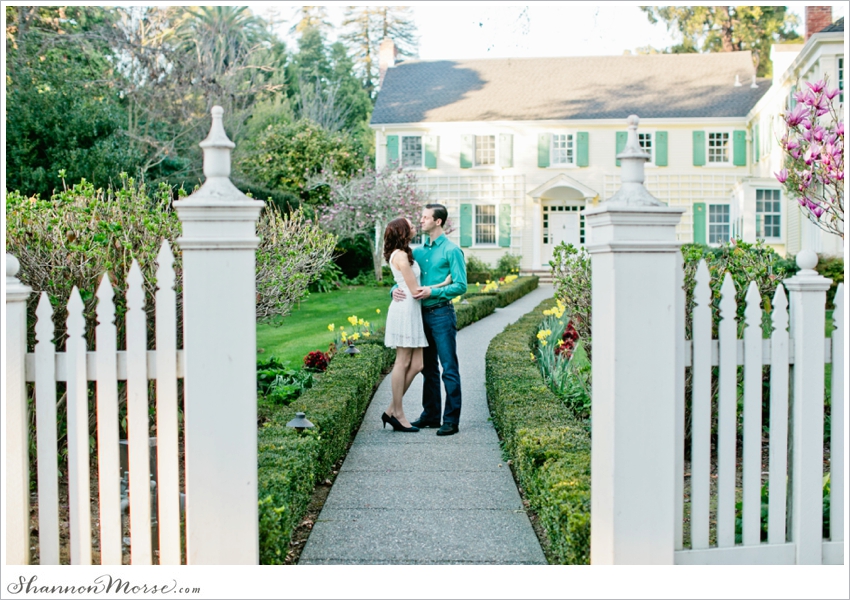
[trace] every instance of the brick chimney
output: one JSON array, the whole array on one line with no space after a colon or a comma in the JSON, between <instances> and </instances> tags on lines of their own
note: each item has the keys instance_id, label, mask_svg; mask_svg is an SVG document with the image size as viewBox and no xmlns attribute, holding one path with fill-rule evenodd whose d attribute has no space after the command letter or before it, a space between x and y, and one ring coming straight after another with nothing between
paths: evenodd
<instances>
[{"instance_id":1,"label":"brick chimney","mask_svg":"<svg viewBox=\"0 0 850 600\"><path fill-rule=\"evenodd\" d=\"M812 34L817 33L832 23L832 8L829 6L806 6L805 19L805 39L808 40Z\"/></svg>"},{"instance_id":2,"label":"brick chimney","mask_svg":"<svg viewBox=\"0 0 850 600\"><path fill-rule=\"evenodd\" d=\"M398 52L396 47L392 39L387 37L382 40L379 50L379 87L381 86L387 69L392 67L395 65Z\"/></svg>"}]
</instances>

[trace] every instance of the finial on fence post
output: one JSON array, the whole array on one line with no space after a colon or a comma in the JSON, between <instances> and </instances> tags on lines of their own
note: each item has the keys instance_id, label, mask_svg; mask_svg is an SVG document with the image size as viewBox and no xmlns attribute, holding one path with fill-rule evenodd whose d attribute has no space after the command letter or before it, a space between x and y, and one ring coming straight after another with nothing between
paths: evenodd
<instances>
[{"instance_id":1,"label":"finial on fence post","mask_svg":"<svg viewBox=\"0 0 850 600\"><path fill-rule=\"evenodd\" d=\"M627 142L624 150L615 156L621 161L621 188L605 203L609 205L622 206L663 206L665 205L649 193L644 186L645 175L644 166L652 157L641 148L638 138L637 129L640 118L636 115L632 115L627 118L628 128Z\"/></svg>"},{"instance_id":2,"label":"finial on fence post","mask_svg":"<svg viewBox=\"0 0 850 600\"><path fill-rule=\"evenodd\" d=\"M223 115L224 111L221 106L215 106L211 109L212 123L208 136L199 145L204 151L204 161L203 168L204 174L207 178L224 177L229 177L231 170L231 151L236 145L228 138L223 125Z\"/></svg>"}]
</instances>

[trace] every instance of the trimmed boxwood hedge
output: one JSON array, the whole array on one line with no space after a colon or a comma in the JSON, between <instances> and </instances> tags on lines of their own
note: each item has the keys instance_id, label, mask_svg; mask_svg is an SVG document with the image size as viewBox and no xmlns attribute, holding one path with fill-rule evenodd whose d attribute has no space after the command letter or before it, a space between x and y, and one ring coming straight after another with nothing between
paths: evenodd
<instances>
[{"instance_id":1,"label":"trimmed boxwood hedge","mask_svg":"<svg viewBox=\"0 0 850 600\"><path fill-rule=\"evenodd\" d=\"M344 455L347 445L360 424L376 387L395 359L395 351L384 347L381 335L358 345L361 354L352 356L338 355L315 385L290 405L274 412L258 431L258 483L260 564L284 564L293 531L307 510L315 485L329 475L333 465ZM458 330L492 313L497 307L506 305L537 287L537 277L517 279L497 293L477 295L469 298L468 304L455 304ZM301 410L315 426L300 434L285 425Z\"/></svg>"},{"instance_id":2,"label":"trimmed boxwood hedge","mask_svg":"<svg viewBox=\"0 0 850 600\"><path fill-rule=\"evenodd\" d=\"M553 564L590 564L590 436L586 424L578 420L543 382L538 368L530 356L539 326L544 318L543 311L555 305L555 299L548 299L493 339L486 354L486 385L488 401L494 424L504 443L504 451L513 462L517 478L551 543L547 558Z\"/></svg>"}]
</instances>

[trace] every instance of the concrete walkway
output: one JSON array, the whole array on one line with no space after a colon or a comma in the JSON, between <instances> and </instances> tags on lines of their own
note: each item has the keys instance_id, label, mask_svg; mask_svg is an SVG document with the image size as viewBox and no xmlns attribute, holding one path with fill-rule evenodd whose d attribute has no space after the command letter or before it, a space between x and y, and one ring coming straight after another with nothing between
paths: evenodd
<instances>
[{"instance_id":1,"label":"concrete walkway","mask_svg":"<svg viewBox=\"0 0 850 600\"><path fill-rule=\"evenodd\" d=\"M301 555L299 564L547 564L524 508L509 468L502 460L498 437L489 417L485 385L485 353L492 338L554 293L551 285L545 285L506 307L458 332L458 351L464 401L457 435L437 438L434 428L414 433L393 432L389 427L383 430L380 416L391 401L390 378L386 377L379 387ZM420 415L422 376L416 377L404 400L405 413L412 422Z\"/></svg>"}]
</instances>

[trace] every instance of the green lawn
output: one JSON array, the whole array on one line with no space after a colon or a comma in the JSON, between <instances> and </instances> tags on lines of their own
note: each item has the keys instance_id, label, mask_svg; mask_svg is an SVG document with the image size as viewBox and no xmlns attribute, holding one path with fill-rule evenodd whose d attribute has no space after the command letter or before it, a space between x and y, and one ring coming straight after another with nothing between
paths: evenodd
<instances>
[{"instance_id":1,"label":"green lawn","mask_svg":"<svg viewBox=\"0 0 850 600\"><path fill-rule=\"evenodd\" d=\"M293 367L301 366L303 358L308 352L315 350L326 351L335 336L326 328L330 323L350 329L347 318L353 315L366 320L376 326L383 326L387 308L391 300L389 287L379 287L352 286L328 293L313 293L276 326L258 323L257 332L258 357L266 358L273 355L284 361L289 361ZM375 309L380 309L381 313L377 314Z\"/></svg>"}]
</instances>

